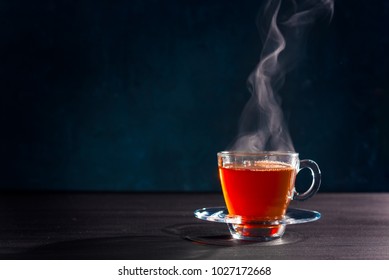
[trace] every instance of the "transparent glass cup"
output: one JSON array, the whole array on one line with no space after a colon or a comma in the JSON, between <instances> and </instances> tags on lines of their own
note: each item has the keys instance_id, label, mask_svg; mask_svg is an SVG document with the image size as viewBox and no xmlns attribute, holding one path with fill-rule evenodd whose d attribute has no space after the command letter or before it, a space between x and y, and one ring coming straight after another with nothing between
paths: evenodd
<instances>
[{"instance_id":1,"label":"transparent glass cup","mask_svg":"<svg viewBox=\"0 0 389 280\"><path fill-rule=\"evenodd\" d=\"M292 152L266 151L253 153L249 152L224 151L217 153L218 161L219 175L224 198L228 212L228 216L226 220L233 238L247 240L270 240L281 237L285 231L285 224L283 220L291 200L304 200L310 198L318 191L321 181L321 173L319 167L314 161L306 159L299 160L298 153ZM304 168L310 169L312 177L312 182L308 190L301 194L296 191L295 184L296 175Z\"/></svg>"}]
</instances>

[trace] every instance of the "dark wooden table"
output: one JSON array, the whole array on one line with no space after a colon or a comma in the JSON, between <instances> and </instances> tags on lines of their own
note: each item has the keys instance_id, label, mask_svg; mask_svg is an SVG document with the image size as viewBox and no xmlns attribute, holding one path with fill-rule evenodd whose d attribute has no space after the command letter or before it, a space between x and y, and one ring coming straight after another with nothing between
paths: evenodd
<instances>
[{"instance_id":1,"label":"dark wooden table","mask_svg":"<svg viewBox=\"0 0 389 280\"><path fill-rule=\"evenodd\" d=\"M193 210L198 208L224 205L221 194L148 194L76 193L44 194L2 194L0 198L0 259L7 259L299 259L389 259L389 194L382 193L344 194L319 194L306 202L293 202L291 206L320 211L323 217L316 222L288 226L284 238L277 240L263 243L243 242L230 239L226 225L197 220L193 215Z\"/></svg>"}]
</instances>

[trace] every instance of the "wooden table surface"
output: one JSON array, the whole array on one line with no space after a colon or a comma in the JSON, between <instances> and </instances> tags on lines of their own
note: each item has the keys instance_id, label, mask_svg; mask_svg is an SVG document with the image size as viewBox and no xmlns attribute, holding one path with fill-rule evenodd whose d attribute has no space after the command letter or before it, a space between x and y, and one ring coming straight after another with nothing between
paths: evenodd
<instances>
[{"instance_id":1,"label":"wooden table surface","mask_svg":"<svg viewBox=\"0 0 389 280\"><path fill-rule=\"evenodd\" d=\"M210 194L188 193L184 194L168 193L155 194L117 193L37 193L33 194L1 194L0 199L0 259L298 259L389 259L389 193L320 193L306 202L292 202L293 207L319 211L323 215L320 220L310 223L287 226L286 232L283 238L273 241L260 243L239 241L231 239L226 225L198 220L193 215L193 211L199 208L225 205L221 194Z\"/></svg>"}]
</instances>

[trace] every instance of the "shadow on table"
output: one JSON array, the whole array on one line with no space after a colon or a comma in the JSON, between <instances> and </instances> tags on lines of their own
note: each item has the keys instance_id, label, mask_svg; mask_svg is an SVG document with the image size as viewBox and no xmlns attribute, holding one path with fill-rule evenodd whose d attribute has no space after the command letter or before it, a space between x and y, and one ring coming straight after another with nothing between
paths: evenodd
<instances>
[{"instance_id":1,"label":"shadow on table","mask_svg":"<svg viewBox=\"0 0 389 280\"><path fill-rule=\"evenodd\" d=\"M302 235L292 231L287 232L283 238L267 242L252 242L236 240L232 239L224 225L214 225L210 227L206 224L177 224L162 229L161 235L137 236L127 236L96 238L58 242L33 248L25 252L16 254L0 255L0 259L49 259L70 260L87 259L98 260L141 259L152 260L175 259L211 259L227 248L236 247L235 250L240 251L239 247L244 246L247 250L248 247L260 249L259 247L277 246L300 242L304 239Z\"/></svg>"},{"instance_id":2,"label":"shadow on table","mask_svg":"<svg viewBox=\"0 0 389 280\"><path fill-rule=\"evenodd\" d=\"M265 242L256 242L240 240L233 239L230 234L225 224L213 224L210 226L206 222L201 224L178 224L165 228L164 232L179 236L184 239L200 244L226 247L245 246L253 246L257 247L266 246L271 246L284 245L298 242L302 240L303 236L295 232L287 231L283 237L283 238Z\"/></svg>"}]
</instances>

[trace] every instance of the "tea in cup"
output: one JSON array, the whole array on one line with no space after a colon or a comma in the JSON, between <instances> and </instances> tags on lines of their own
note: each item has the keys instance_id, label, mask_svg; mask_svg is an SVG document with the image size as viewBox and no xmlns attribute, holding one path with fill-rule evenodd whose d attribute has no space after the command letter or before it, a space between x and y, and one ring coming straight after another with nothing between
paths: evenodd
<instances>
[{"instance_id":1,"label":"tea in cup","mask_svg":"<svg viewBox=\"0 0 389 280\"><path fill-rule=\"evenodd\" d=\"M282 236L285 231L285 224L283 220L291 200L304 200L313 196L318 190L320 186L321 174L319 167L313 160L299 160L298 153L273 151L251 152L223 151L218 154L218 166L220 179L224 198L228 212L227 222L232 236L237 239L250 240L271 240ZM310 188L305 192L301 194L297 193L295 187L295 181L297 173L304 168L310 169L313 178Z\"/></svg>"}]
</instances>

